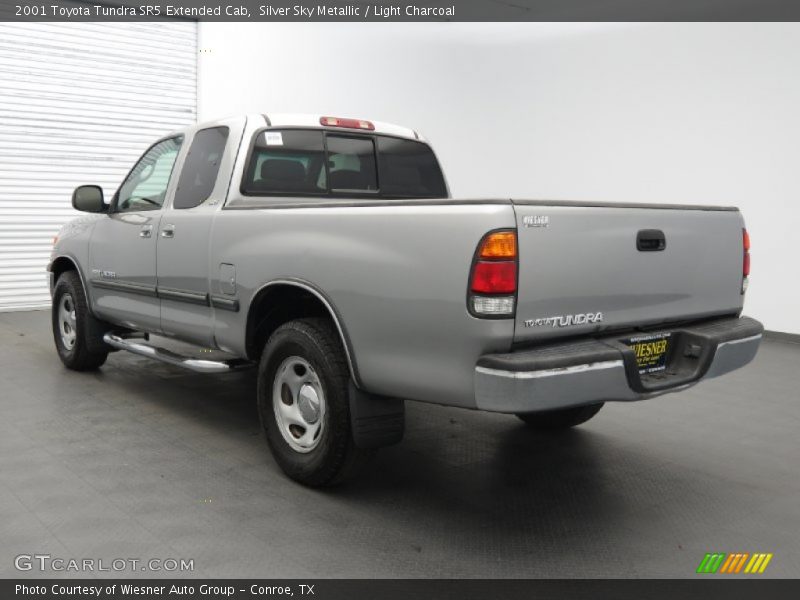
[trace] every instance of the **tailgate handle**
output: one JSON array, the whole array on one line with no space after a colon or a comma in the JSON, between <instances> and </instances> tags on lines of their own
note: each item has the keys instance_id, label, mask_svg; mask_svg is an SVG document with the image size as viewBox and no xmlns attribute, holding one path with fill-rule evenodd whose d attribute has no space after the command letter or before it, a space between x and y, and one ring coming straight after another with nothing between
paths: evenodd
<instances>
[{"instance_id":1,"label":"tailgate handle","mask_svg":"<svg viewBox=\"0 0 800 600\"><path fill-rule=\"evenodd\" d=\"M666 247L666 239L663 231L655 229L646 229L638 231L636 243L638 251L663 251Z\"/></svg>"}]
</instances>

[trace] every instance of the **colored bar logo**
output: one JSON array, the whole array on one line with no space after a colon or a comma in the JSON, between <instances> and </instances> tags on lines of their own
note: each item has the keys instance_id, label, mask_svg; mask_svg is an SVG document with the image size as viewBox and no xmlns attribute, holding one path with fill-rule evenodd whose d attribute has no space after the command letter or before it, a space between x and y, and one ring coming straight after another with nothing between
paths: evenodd
<instances>
[{"instance_id":1,"label":"colored bar logo","mask_svg":"<svg viewBox=\"0 0 800 600\"><path fill-rule=\"evenodd\" d=\"M764 573L769 563L773 557L773 553L706 553L703 559L697 569L697 574L737 574L741 573L748 574L760 574Z\"/></svg>"}]
</instances>

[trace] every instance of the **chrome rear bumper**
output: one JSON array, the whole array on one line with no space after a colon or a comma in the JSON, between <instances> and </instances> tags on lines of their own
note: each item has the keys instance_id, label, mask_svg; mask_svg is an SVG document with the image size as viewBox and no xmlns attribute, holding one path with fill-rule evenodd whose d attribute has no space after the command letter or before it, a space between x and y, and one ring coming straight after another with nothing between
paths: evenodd
<instances>
[{"instance_id":1,"label":"chrome rear bumper","mask_svg":"<svg viewBox=\"0 0 800 600\"><path fill-rule=\"evenodd\" d=\"M763 326L756 320L744 317L719 319L662 331L672 335L666 371L655 375L640 375L633 351L621 341L620 336L549 345L512 353L484 355L475 366L475 391L477 408L491 412L521 413L572 407L600 402L643 400L690 387L701 380L719 376L744 366L755 357L763 334Z\"/></svg>"}]
</instances>

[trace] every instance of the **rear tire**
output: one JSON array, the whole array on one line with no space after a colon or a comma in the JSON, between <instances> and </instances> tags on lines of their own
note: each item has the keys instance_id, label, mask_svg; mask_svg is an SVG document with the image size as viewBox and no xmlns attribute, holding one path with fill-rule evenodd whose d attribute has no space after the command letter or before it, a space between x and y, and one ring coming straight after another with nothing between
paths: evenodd
<instances>
[{"instance_id":1,"label":"rear tire","mask_svg":"<svg viewBox=\"0 0 800 600\"><path fill-rule=\"evenodd\" d=\"M56 349L63 364L71 370L84 371L97 369L105 362L110 349L103 341L103 335L111 328L108 324L95 318L90 312L80 277L75 271L66 271L59 276L54 289L52 307L52 327Z\"/></svg>"},{"instance_id":2,"label":"rear tire","mask_svg":"<svg viewBox=\"0 0 800 600\"><path fill-rule=\"evenodd\" d=\"M325 319L311 318L288 322L277 329L268 340L259 364L257 397L260 420L274 458L286 475L302 484L313 487L332 486L354 477L375 452L356 447L352 433L349 400L350 374L340 339L331 322Z\"/></svg>"},{"instance_id":3,"label":"rear tire","mask_svg":"<svg viewBox=\"0 0 800 600\"><path fill-rule=\"evenodd\" d=\"M556 410L519 414L515 415L532 428L539 430L560 430L570 428L584 423L596 415L605 403L599 403L586 406Z\"/></svg>"}]
</instances>

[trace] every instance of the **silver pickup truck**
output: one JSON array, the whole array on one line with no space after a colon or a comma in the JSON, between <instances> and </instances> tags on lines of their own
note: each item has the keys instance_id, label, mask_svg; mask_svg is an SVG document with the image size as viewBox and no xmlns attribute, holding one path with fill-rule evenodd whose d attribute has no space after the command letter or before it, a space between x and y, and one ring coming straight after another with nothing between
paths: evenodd
<instances>
[{"instance_id":1,"label":"silver pickup truck","mask_svg":"<svg viewBox=\"0 0 800 600\"><path fill-rule=\"evenodd\" d=\"M258 368L257 403L266 438L279 465L291 477L310 486L330 485L353 475L375 449L403 438L405 399L516 415L533 429L559 429L586 422L608 401L634 401L676 391L744 366L754 358L764 329L756 320L741 316L749 269L749 239L737 208L499 199L452 199L433 149L415 130L366 120L304 115L251 115L198 125L162 138L145 151L108 203L98 186L81 186L73 192L73 207L90 214L71 221L59 232L50 263L54 343L67 368L85 370L101 367L110 351L125 350L208 374L252 366ZM151 334L191 344L199 351L179 353L150 340Z\"/></svg>"}]
</instances>

